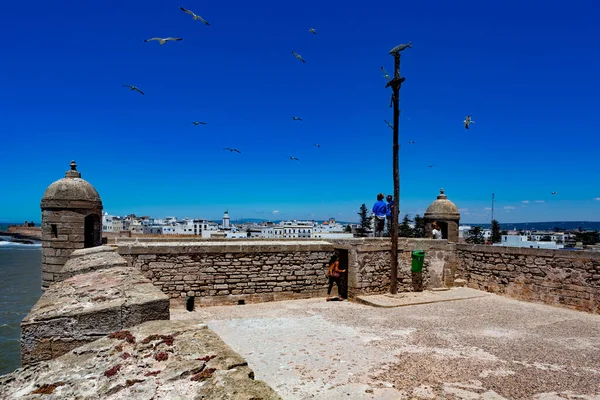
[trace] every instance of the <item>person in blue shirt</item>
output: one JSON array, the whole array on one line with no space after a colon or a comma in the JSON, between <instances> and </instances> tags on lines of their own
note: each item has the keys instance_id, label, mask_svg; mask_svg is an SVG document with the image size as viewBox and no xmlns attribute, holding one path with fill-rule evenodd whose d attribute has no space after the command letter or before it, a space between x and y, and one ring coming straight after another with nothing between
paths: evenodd
<instances>
[{"instance_id":1,"label":"person in blue shirt","mask_svg":"<svg viewBox=\"0 0 600 400\"><path fill-rule=\"evenodd\" d=\"M386 210L387 227L389 236L391 237L392 229L392 224L391 226L392 218L392 212L394 204L393 197L392 195L387 195L386 198L387 203Z\"/></svg>"},{"instance_id":2,"label":"person in blue shirt","mask_svg":"<svg viewBox=\"0 0 600 400\"><path fill-rule=\"evenodd\" d=\"M372 209L375 219L375 226L374 237L383 237L384 230L387 211L387 207L385 202L383 201L384 197L384 193L379 193L377 196L377 201L374 205Z\"/></svg>"}]
</instances>

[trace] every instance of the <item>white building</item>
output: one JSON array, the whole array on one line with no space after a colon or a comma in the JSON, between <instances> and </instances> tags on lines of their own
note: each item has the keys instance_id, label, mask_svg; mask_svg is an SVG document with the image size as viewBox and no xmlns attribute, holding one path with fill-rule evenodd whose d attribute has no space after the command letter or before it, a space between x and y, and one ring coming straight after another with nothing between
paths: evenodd
<instances>
[{"instance_id":1,"label":"white building","mask_svg":"<svg viewBox=\"0 0 600 400\"><path fill-rule=\"evenodd\" d=\"M558 244L552 241L529 241L528 236L524 235L502 235L502 239L500 243L495 243L494 246L518 247L523 248L553 249L560 249L564 248L564 244Z\"/></svg>"},{"instance_id":2,"label":"white building","mask_svg":"<svg viewBox=\"0 0 600 400\"><path fill-rule=\"evenodd\" d=\"M224 230L230 229L230 218L228 212L228 210L226 210L222 218L222 226Z\"/></svg>"},{"instance_id":3,"label":"white building","mask_svg":"<svg viewBox=\"0 0 600 400\"><path fill-rule=\"evenodd\" d=\"M332 239L347 239L352 238L355 236L351 233L335 232L313 232L312 234L312 238L317 239L325 239L323 240Z\"/></svg>"},{"instance_id":4,"label":"white building","mask_svg":"<svg viewBox=\"0 0 600 400\"><path fill-rule=\"evenodd\" d=\"M103 213L102 222L102 231L105 232L113 232L114 227L113 224L113 216L110 215L106 212Z\"/></svg>"},{"instance_id":5,"label":"white building","mask_svg":"<svg viewBox=\"0 0 600 400\"><path fill-rule=\"evenodd\" d=\"M286 221L281 223L283 230L283 238L311 238L312 236L313 227L314 221L298 221L294 220L292 221Z\"/></svg>"}]
</instances>

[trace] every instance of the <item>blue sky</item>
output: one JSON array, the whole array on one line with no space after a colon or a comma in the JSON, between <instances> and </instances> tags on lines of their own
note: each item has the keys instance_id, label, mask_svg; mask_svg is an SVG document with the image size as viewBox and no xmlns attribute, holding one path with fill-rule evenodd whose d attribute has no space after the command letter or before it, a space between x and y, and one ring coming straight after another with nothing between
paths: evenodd
<instances>
[{"instance_id":1,"label":"blue sky","mask_svg":"<svg viewBox=\"0 0 600 400\"><path fill-rule=\"evenodd\" d=\"M4 171L0 180L0 221L40 220L39 202L47 185L62 177L72 159L76 159L83 176L97 188L108 213L209 218L220 218L226 208L233 218L335 218L352 222L362 202L371 207L378 192L392 193L392 132L383 121L393 119L389 104L390 92L378 68L383 65L391 74L394 65L388 49L411 40L414 47L402 53L402 75L407 78L401 93L401 212L423 213L442 187L461 210L463 222L488 222L492 191L496 194L496 218L501 222L568 220L600 220L599 150L600 102L600 26L597 22L600 5L592 1L454 1L402 2L312 1L165 1L45 2L34 0L25 5L7 1L0 15L0 32L3 38L0 86L0 153ZM179 10L180 5L201 14L212 25L206 26ZM181 42L145 43L144 39L157 36L183 37ZM467 132L461 122L470 113L475 123ZM128 91L122 84L138 85L147 95ZM293 58L292 50L304 56L306 65ZM239 148L241 155L221 150L225 147ZM192 126L196 120L207 121L206 126Z\"/></svg>"}]
</instances>

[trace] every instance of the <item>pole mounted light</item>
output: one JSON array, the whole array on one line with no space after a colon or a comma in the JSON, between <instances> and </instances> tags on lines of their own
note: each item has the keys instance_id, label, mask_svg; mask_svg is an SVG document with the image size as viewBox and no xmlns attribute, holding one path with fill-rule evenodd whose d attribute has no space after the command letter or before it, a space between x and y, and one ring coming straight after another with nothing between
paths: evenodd
<instances>
[{"instance_id":1,"label":"pole mounted light","mask_svg":"<svg viewBox=\"0 0 600 400\"><path fill-rule=\"evenodd\" d=\"M412 48L412 41L407 44L401 44L390 50L389 54L394 56L395 66L393 79L389 80L385 87L391 87L393 92L392 98L393 106L393 168L394 190L394 196L392 212L392 222L391 224L392 232L390 232L392 248L391 249L391 294L397 294L398 268L398 221L400 205L400 185L399 162L399 123L400 111L399 104L401 84L405 81L405 78L400 76L400 53L408 48Z\"/></svg>"}]
</instances>

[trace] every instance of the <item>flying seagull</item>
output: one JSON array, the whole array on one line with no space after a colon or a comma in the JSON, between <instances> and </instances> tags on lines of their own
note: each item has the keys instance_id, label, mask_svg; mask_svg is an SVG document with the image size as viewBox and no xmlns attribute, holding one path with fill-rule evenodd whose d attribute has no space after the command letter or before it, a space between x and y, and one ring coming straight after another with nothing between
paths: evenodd
<instances>
[{"instance_id":1,"label":"flying seagull","mask_svg":"<svg viewBox=\"0 0 600 400\"><path fill-rule=\"evenodd\" d=\"M294 116L290 117L293 119L291 120L298 121L302 121L302 118Z\"/></svg>"},{"instance_id":2,"label":"flying seagull","mask_svg":"<svg viewBox=\"0 0 600 400\"><path fill-rule=\"evenodd\" d=\"M202 125L206 125L206 122L198 121L194 121L192 122L195 126Z\"/></svg>"},{"instance_id":3,"label":"flying seagull","mask_svg":"<svg viewBox=\"0 0 600 400\"><path fill-rule=\"evenodd\" d=\"M309 31L310 32L314 34L316 34L317 33L315 29L314 28L310 28Z\"/></svg>"},{"instance_id":4,"label":"flying seagull","mask_svg":"<svg viewBox=\"0 0 600 400\"><path fill-rule=\"evenodd\" d=\"M316 143L315 142L314 146L320 148L321 147L320 144Z\"/></svg>"},{"instance_id":5,"label":"flying seagull","mask_svg":"<svg viewBox=\"0 0 600 400\"><path fill-rule=\"evenodd\" d=\"M300 161L299 160L299 159L295 157L291 156L290 155L290 160Z\"/></svg>"},{"instance_id":6,"label":"flying seagull","mask_svg":"<svg viewBox=\"0 0 600 400\"><path fill-rule=\"evenodd\" d=\"M432 168L436 166L437 165L433 164L435 165L430 165L427 167Z\"/></svg>"},{"instance_id":7,"label":"flying seagull","mask_svg":"<svg viewBox=\"0 0 600 400\"><path fill-rule=\"evenodd\" d=\"M240 153L242 152L237 149L233 148L225 148L222 150L229 150L231 152L235 152Z\"/></svg>"},{"instance_id":8,"label":"flying seagull","mask_svg":"<svg viewBox=\"0 0 600 400\"><path fill-rule=\"evenodd\" d=\"M475 123L471 118L471 115L468 115L463 122L466 129L469 129L469 125Z\"/></svg>"},{"instance_id":9,"label":"flying seagull","mask_svg":"<svg viewBox=\"0 0 600 400\"><path fill-rule=\"evenodd\" d=\"M407 44L401 44L397 46L390 50L389 54L397 54L407 48L412 48L412 41Z\"/></svg>"},{"instance_id":10,"label":"flying seagull","mask_svg":"<svg viewBox=\"0 0 600 400\"><path fill-rule=\"evenodd\" d=\"M299 60L304 63L306 63L306 62L302 57L302 56L292 51L292 54Z\"/></svg>"},{"instance_id":11,"label":"flying seagull","mask_svg":"<svg viewBox=\"0 0 600 400\"><path fill-rule=\"evenodd\" d=\"M558 194L558 192L553 192L550 194L554 195Z\"/></svg>"},{"instance_id":12,"label":"flying seagull","mask_svg":"<svg viewBox=\"0 0 600 400\"><path fill-rule=\"evenodd\" d=\"M384 121L390 129L393 129L393 125L389 122L386 120L384 120Z\"/></svg>"},{"instance_id":13,"label":"flying seagull","mask_svg":"<svg viewBox=\"0 0 600 400\"><path fill-rule=\"evenodd\" d=\"M410 141L407 143L411 144L415 144L417 142L414 141Z\"/></svg>"},{"instance_id":14,"label":"flying seagull","mask_svg":"<svg viewBox=\"0 0 600 400\"><path fill-rule=\"evenodd\" d=\"M383 74L384 78L386 78L388 81L388 83L391 79L387 72L386 71L382 65L380 68Z\"/></svg>"},{"instance_id":15,"label":"flying seagull","mask_svg":"<svg viewBox=\"0 0 600 400\"><path fill-rule=\"evenodd\" d=\"M159 42L161 46L167 42L170 41L179 41L183 40L182 38L178 38L170 37L164 38L154 37L156 38L152 38L144 40L144 42L157 41Z\"/></svg>"},{"instance_id":16,"label":"flying seagull","mask_svg":"<svg viewBox=\"0 0 600 400\"><path fill-rule=\"evenodd\" d=\"M145 95L145 93L138 88L138 87L130 85L121 85L124 87L128 87L131 91L135 91L134 90L139 92L140 94Z\"/></svg>"},{"instance_id":17,"label":"flying seagull","mask_svg":"<svg viewBox=\"0 0 600 400\"><path fill-rule=\"evenodd\" d=\"M180 9L186 13L192 16L194 20L199 20L206 25L209 26L210 24L200 16L196 14L190 10L186 9L185 8L180 6Z\"/></svg>"}]
</instances>

